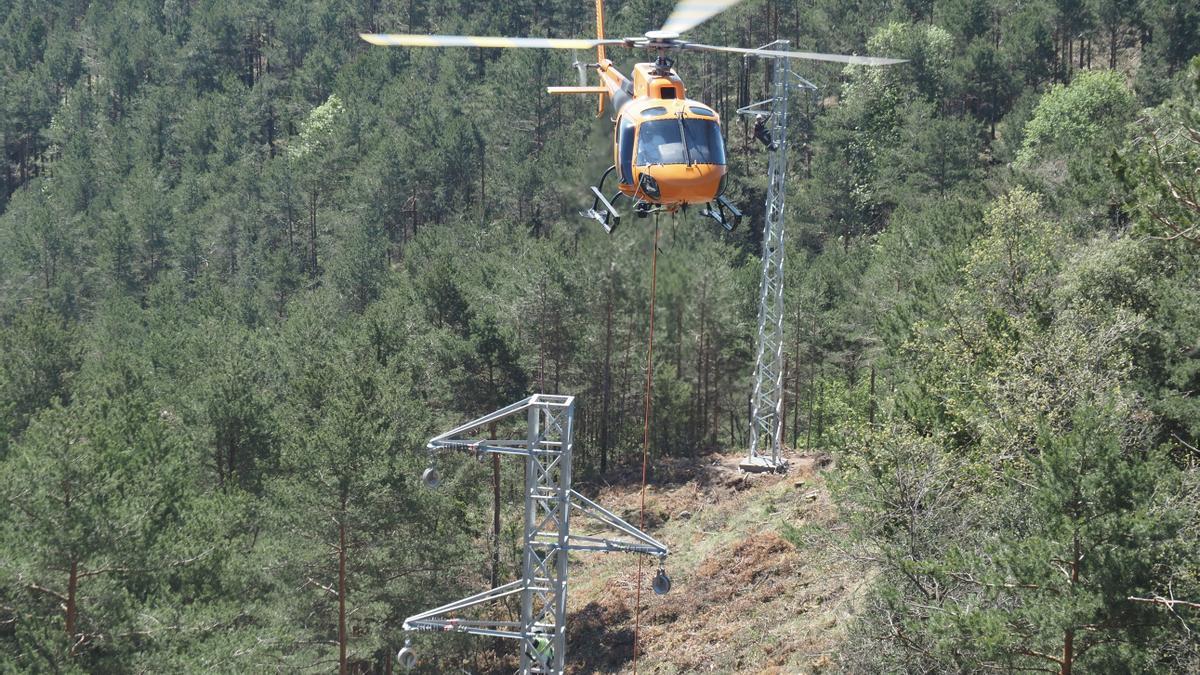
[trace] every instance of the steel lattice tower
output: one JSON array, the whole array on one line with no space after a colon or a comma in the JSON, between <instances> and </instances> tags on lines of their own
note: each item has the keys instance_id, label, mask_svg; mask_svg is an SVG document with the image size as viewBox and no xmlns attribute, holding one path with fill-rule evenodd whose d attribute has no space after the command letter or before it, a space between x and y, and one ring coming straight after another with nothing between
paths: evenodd
<instances>
[{"instance_id":1,"label":"steel lattice tower","mask_svg":"<svg viewBox=\"0 0 1200 675\"><path fill-rule=\"evenodd\" d=\"M790 89L797 88L813 91L815 86L791 72L790 58L776 57L773 61L772 98L739 109L738 113L756 117L767 116L770 126L768 170L768 184L762 253L763 264L760 284L754 383L751 400L750 439L748 458L740 465L745 471L773 471L786 470L786 461L781 458L783 385L783 349L785 233L784 214L788 152L788 110ZM788 40L779 40L762 48L788 51Z\"/></svg>"},{"instance_id":2,"label":"steel lattice tower","mask_svg":"<svg viewBox=\"0 0 1200 675\"><path fill-rule=\"evenodd\" d=\"M430 440L426 448L432 453L443 450L460 450L482 459L488 455L516 456L524 459L525 483L524 529L521 579L407 618L403 626L405 631L454 631L521 641L520 674L562 674L566 656L566 607L569 551L624 552L655 556L661 567L652 585L656 593L667 593L671 583L660 565L669 552L664 545L571 488L575 397L537 394L462 425ZM465 610L516 595L520 601L520 621L459 616ZM518 416L525 417L526 437L514 439L479 439L475 433L493 423ZM572 521L584 520L592 526L615 531L624 537L616 539L571 530ZM398 656L402 667L414 666L416 657L408 643ZM424 481L434 487L440 481L433 466L425 472Z\"/></svg>"}]
</instances>

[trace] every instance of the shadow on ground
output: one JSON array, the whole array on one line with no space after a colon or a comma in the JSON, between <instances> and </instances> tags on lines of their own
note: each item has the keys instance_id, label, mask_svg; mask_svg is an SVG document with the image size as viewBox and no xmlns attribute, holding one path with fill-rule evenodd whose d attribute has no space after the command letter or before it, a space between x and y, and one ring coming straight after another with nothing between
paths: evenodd
<instances>
[{"instance_id":1,"label":"shadow on ground","mask_svg":"<svg viewBox=\"0 0 1200 675\"><path fill-rule=\"evenodd\" d=\"M571 646L567 673L616 673L633 660L633 630L629 625L631 617L629 609L623 605L607 606L593 601L568 617L568 642Z\"/></svg>"}]
</instances>

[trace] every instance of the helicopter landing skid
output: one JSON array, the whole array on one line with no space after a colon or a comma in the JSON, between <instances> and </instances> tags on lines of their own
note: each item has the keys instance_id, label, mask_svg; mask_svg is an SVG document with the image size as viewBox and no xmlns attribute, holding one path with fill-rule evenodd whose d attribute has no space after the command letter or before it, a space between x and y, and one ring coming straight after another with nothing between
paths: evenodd
<instances>
[{"instance_id":1,"label":"helicopter landing skid","mask_svg":"<svg viewBox=\"0 0 1200 675\"><path fill-rule=\"evenodd\" d=\"M717 197L715 203L706 204L700 215L709 217L713 219L727 231L732 231L739 223L743 215L741 211L734 206L731 202L722 195Z\"/></svg>"},{"instance_id":2,"label":"helicopter landing skid","mask_svg":"<svg viewBox=\"0 0 1200 675\"><path fill-rule=\"evenodd\" d=\"M591 190L594 196L593 204L591 208L586 211L581 211L579 215L595 220L600 223L607 233L611 233L620 224L620 215L615 209L609 200L600 192L599 188L592 186ZM604 210L599 210L601 206Z\"/></svg>"},{"instance_id":3,"label":"helicopter landing skid","mask_svg":"<svg viewBox=\"0 0 1200 675\"><path fill-rule=\"evenodd\" d=\"M601 190L609 174L615 171L615 164L605 171L599 183L599 187L593 185L590 189L594 197L592 206L589 210L580 212L581 216L595 220L600 223L607 233L612 233L620 223L620 215L616 210L609 199L605 198ZM613 199L622 195L619 191Z\"/></svg>"}]
</instances>

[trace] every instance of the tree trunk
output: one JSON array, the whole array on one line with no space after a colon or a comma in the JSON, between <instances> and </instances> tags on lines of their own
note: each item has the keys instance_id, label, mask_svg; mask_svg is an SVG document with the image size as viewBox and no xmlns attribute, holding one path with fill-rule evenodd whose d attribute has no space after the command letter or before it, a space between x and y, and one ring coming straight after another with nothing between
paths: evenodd
<instances>
[{"instance_id":1,"label":"tree trunk","mask_svg":"<svg viewBox=\"0 0 1200 675\"><path fill-rule=\"evenodd\" d=\"M1060 670L1060 675L1071 675L1073 667L1073 646L1074 630L1069 628L1064 631L1064 641L1062 659Z\"/></svg>"},{"instance_id":2,"label":"tree trunk","mask_svg":"<svg viewBox=\"0 0 1200 675\"><path fill-rule=\"evenodd\" d=\"M500 501L501 497L500 482L500 458L499 454L492 454L493 509L493 522L491 562L491 587L494 588L498 585L500 558ZM489 426L489 433L491 438L496 438L496 422L493 421Z\"/></svg>"},{"instance_id":3,"label":"tree trunk","mask_svg":"<svg viewBox=\"0 0 1200 675\"><path fill-rule=\"evenodd\" d=\"M1068 627L1064 631L1062 656L1061 660L1060 675L1071 675L1073 667L1074 651L1074 627ZM1078 530L1077 528L1073 537L1073 545L1070 575L1070 584L1073 591L1079 580L1080 564L1082 556Z\"/></svg>"},{"instance_id":4,"label":"tree trunk","mask_svg":"<svg viewBox=\"0 0 1200 675\"><path fill-rule=\"evenodd\" d=\"M338 574L338 609L339 675L346 675L348 671L347 654L346 605L346 514L346 500L343 496L339 521Z\"/></svg>"},{"instance_id":5,"label":"tree trunk","mask_svg":"<svg viewBox=\"0 0 1200 675\"><path fill-rule=\"evenodd\" d=\"M545 343L546 329L546 298L545 279L543 278L539 284L539 301L540 305L539 316L539 367L538 371L539 393L545 393L545 353L546 347Z\"/></svg>"},{"instance_id":6,"label":"tree trunk","mask_svg":"<svg viewBox=\"0 0 1200 675\"><path fill-rule=\"evenodd\" d=\"M789 374L795 367L784 352L783 365L783 375L781 380L779 416L777 422L779 426L779 436L781 448L786 443L787 431L788 403L789 404L786 385Z\"/></svg>"},{"instance_id":7,"label":"tree trunk","mask_svg":"<svg viewBox=\"0 0 1200 675\"><path fill-rule=\"evenodd\" d=\"M1077 41L1072 37L1068 36L1068 52L1069 56L1068 69L1071 73L1078 69L1077 60L1079 50L1077 47Z\"/></svg>"},{"instance_id":8,"label":"tree trunk","mask_svg":"<svg viewBox=\"0 0 1200 675\"><path fill-rule=\"evenodd\" d=\"M65 632L71 644L71 649L73 653L76 633L77 613L78 562L73 558L70 563L66 604L65 613Z\"/></svg>"},{"instance_id":9,"label":"tree trunk","mask_svg":"<svg viewBox=\"0 0 1200 675\"><path fill-rule=\"evenodd\" d=\"M415 238L418 232L417 190L414 183L412 195L411 216L411 237Z\"/></svg>"},{"instance_id":10,"label":"tree trunk","mask_svg":"<svg viewBox=\"0 0 1200 675\"><path fill-rule=\"evenodd\" d=\"M695 445L703 443L707 436L706 422L707 418L707 412L705 408L706 386L705 370L706 326L706 312L707 278L701 288L699 330L698 344L696 360L696 383L694 401L693 430ZM697 449L693 447L693 454Z\"/></svg>"},{"instance_id":11,"label":"tree trunk","mask_svg":"<svg viewBox=\"0 0 1200 675\"><path fill-rule=\"evenodd\" d=\"M870 368L869 403L868 411L869 425L873 428L875 423L876 405L876 369L873 364Z\"/></svg>"},{"instance_id":12,"label":"tree trunk","mask_svg":"<svg viewBox=\"0 0 1200 675\"><path fill-rule=\"evenodd\" d=\"M735 428L734 411L732 406L729 412L729 428L730 446L736 446Z\"/></svg>"},{"instance_id":13,"label":"tree trunk","mask_svg":"<svg viewBox=\"0 0 1200 675\"><path fill-rule=\"evenodd\" d=\"M631 312L626 337L625 348L623 352L621 370L621 378L622 382L619 389L618 411L621 417L621 423L618 427L619 432L618 441L627 430L626 417L627 419L628 395L631 382L630 365L634 328L634 319L635 315Z\"/></svg>"},{"instance_id":14,"label":"tree trunk","mask_svg":"<svg viewBox=\"0 0 1200 675\"><path fill-rule=\"evenodd\" d=\"M275 157L275 114L273 106L268 106L266 130L269 155L270 159Z\"/></svg>"},{"instance_id":15,"label":"tree trunk","mask_svg":"<svg viewBox=\"0 0 1200 675\"><path fill-rule=\"evenodd\" d=\"M608 468L608 459L610 440L610 413L612 389L611 357L612 347L612 327L613 293L612 262L610 259L608 288L606 305L604 360L602 379L602 416L600 422L600 475L605 475Z\"/></svg>"},{"instance_id":16,"label":"tree trunk","mask_svg":"<svg viewBox=\"0 0 1200 675\"><path fill-rule=\"evenodd\" d=\"M817 374L815 359L811 359L810 363L809 376L807 384L808 404L808 413L806 421L806 451L812 447L812 434L814 426L815 403ZM814 312L813 330L812 335L815 340L815 313Z\"/></svg>"},{"instance_id":17,"label":"tree trunk","mask_svg":"<svg viewBox=\"0 0 1200 675\"><path fill-rule=\"evenodd\" d=\"M0 146L0 157L2 157L4 166L4 191L2 196L0 196L0 200L6 200L12 193L12 177L9 159L9 148L8 137L6 133Z\"/></svg>"},{"instance_id":18,"label":"tree trunk","mask_svg":"<svg viewBox=\"0 0 1200 675\"><path fill-rule=\"evenodd\" d=\"M676 341L675 358L675 372L678 379L682 380L683 374L682 354L683 350L683 303L677 303L674 317L675 321L674 336Z\"/></svg>"},{"instance_id":19,"label":"tree trunk","mask_svg":"<svg viewBox=\"0 0 1200 675\"><path fill-rule=\"evenodd\" d=\"M824 417L824 411L823 407L824 399L824 386L822 382L817 388L818 404L816 427L816 442L819 447L823 447Z\"/></svg>"},{"instance_id":20,"label":"tree trunk","mask_svg":"<svg viewBox=\"0 0 1200 675\"><path fill-rule=\"evenodd\" d=\"M480 183L480 224L483 225L486 221L486 181L485 177L486 163L486 144L480 139L480 169L479 173ZM482 57L483 52L479 50Z\"/></svg>"},{"instance_id":21,"label":"tree trunk","mask_svg":"<svg viewBox=\"0 0 1200 675\"><path fill-rule=\"evenodd\" d=\"M723 365L728 362L722 361L719 351L716 353L715 362L711 365L714 375L710 392L710 402L709 407L711 410L712 419L711 423L713 444L716 445L720 430L720 414L722 410L720 394L723 388L722 379Z\"/></svg>"},{"instance_id":22,"label":"tree trunk","mask_svg":"<svg viewBox=\"0 0 1200 675\"><path fill-rule=\"evenodd\" d=\"M311 192L310 201L310 217L308 263L310 277L316 278L317 274L317 247L316 243L317 235L317 214L318 192L315 190Z\"/></svg>"},{"instance_id":23,"label":"tree trunk","mask_svg":"<svg viewBox=\"0 0 1200 675\"><path fill-rule=\"evenodd\" d=\"M799 411L801 407L800 400L801 391L800 386L802 369L801 364L801 332L802 306L798 301L796 311L794 351L794 371L792 417L792 440L791 447L796 448L798 439L798 421Z\"/></svg>"}]
</instances>

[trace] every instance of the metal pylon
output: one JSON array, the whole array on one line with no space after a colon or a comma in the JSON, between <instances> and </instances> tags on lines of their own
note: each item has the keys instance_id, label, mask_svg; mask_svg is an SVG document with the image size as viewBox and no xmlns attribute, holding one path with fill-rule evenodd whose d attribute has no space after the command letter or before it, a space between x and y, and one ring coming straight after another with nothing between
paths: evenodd
<instances>
[{"instance_id":1,"label":"metal pylon","mask_svg":"<svg viewBox=\"0 0 1200 675\"><path fill-rule=\"evenodd\" d=\"M661 566L669 551L664 545L571 488L574 397L537 394L462 425L428 441L432 466L424 474L425 483L436 487L439 479L432 463L434 451L459 450L482 459L491 454L523 457L525 465L524 541L521 579L407 618L403 625L404 631L454 631L521 640L520 674L563 673L566 656L566 613L569 551L628 552L656 556L661 564L652 586L660 595L670 589L670 581ZM520 621L457 616L464 610L515 595L520 599ZM478 439L477 433L495 422L523 414L527 433L522 439ZM588 523L626 536L620 539L571 532L572 516L585 516ZM398 658L405 668L415 665L416 657L407 641Z\"/></svg>"},{"instance_id":2,"label":"metal pylon","mask_svg":"<svg viewBox=\"0 0 1200 675\"><path fill-rule=\"evenodd\" d=\"M757 117L767 116L770 126L770 138L768 168L768 184L762 253L763 266L760 284L754 383L751 399L750 439L748 458L740 465L746 471L785 471L788 465L781 455L783 384L783 349L785 232L784 213L786 190L785 182L788 157L788 115L789 91L794 88L815 91L815 86L792 72L789 58L774 57L773 65L772 98L739 109L737 113ZM788 40L780 40L767 45L762 48L788 51Z\"/></svg>"}]
</instances>

